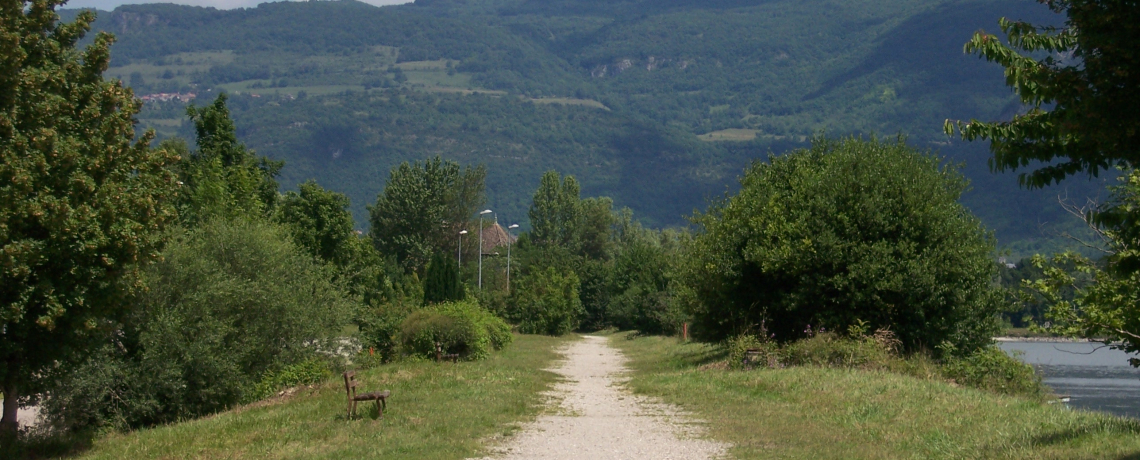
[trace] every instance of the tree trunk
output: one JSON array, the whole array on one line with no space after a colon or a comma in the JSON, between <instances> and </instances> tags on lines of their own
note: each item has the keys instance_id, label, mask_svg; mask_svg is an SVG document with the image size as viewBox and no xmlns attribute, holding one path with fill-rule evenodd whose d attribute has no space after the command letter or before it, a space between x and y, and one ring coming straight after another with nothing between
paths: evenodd
<instances>
[{"instance_id":1,"label":"tree trunk","mask_svg":"<svg viewBox=\"0 0 1140 460\"><path fill-rule=\"evenodd\" d=\"M14 436L18 430L18 426L19 390L14 381L4 382L3 389L4 396L3 407L3 414L0 420L0 437L5 437Z\"/></svg>"},{"instance_id":2,"label":"tree trunk","mask_svg":"<svg viewBox=\"0 0 1140 460\"><path fill-rule=\"evenodd\" d=\"M19 370L20 360L14 355L8 355L6 361L7 367L4 380L0 388L3 392L4 396L2 416L0 419L0 438L14 437L17 433L18 429L19 387L16 376Z\"/></svg>"}]
</instances>

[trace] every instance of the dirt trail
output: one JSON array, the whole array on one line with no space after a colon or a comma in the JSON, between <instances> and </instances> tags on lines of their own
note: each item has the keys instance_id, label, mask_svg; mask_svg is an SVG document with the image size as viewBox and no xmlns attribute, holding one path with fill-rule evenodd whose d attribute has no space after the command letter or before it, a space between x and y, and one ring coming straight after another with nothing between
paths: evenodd
<instances>
[{"instance_id":1,"label":"dirt trail","mask_svg":"<svg viewBox=\"0 0 1140 460\"><path fill-rule=\"evenodd\" d=\"M723 457L728 445L698 438L702 428L675 407L634 396L621 386L625 358L602 337L586 336L583 340L573 343L566 352L567 360L555 371L567 380L555 387L555 398L562 398L552 415L542 415L534 422L523 426L522 431L494 449L493 459L643 459L694 459Z\"/></svg>"}]
</instances>

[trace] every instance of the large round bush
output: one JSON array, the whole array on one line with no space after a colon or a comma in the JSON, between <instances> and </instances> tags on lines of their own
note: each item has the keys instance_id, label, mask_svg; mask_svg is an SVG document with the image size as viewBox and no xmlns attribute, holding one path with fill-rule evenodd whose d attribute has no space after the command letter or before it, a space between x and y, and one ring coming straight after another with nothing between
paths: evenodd
<instances>
[{"instance_id":1,"label":"large round bush","mask_svg":"<svg viewBox=\"0 0 1140 460\"><path fill-rule=\"evenodd\" d=\"M456 353L465 359L474 360L487 358L492 350L502 349L512 341L509 326L501 319L482 308L473 299L464 301L440 303L415 311L402 321L400 328L400 341L405 353L429 358L434 356L436 343L440 343L444 353Z\"/></svg>"},{"instance_id":2,"label":"large round bush","mask_svg":"<svg viewBox=\"0 0 1140 460\"><path fill-rule=\"evenodd\" d=\"M844 331L858 321L894 331L907 349L974 350L988 341L996 329L997 299L990 286L996 271L993 236L957 200L968 184L954 166L940 165L940 159L906 146L903 140L884 142L851 138L840 140L818 139L809 148L752 164L741 181L741 191L693 219L702 229L689 247L685 281L695 295L691 306L696 336L718 341L742 333L767 333L782 341L801 338L809 328Z\"/></svg>"}]
</instances>

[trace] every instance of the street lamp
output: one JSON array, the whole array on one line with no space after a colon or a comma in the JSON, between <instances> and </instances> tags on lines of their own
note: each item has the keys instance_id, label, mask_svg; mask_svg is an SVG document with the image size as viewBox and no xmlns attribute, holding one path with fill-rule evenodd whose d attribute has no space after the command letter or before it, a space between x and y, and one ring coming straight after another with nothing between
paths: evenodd
<instances>
[{"instance_id":1,"label":"street lamp","mask_svg":"<svg viewBox=\"0 0 1140 460\"><path fill-rule=\"evenodd\" d=\"M483 240L482 236L483 232L483 217L484 215L492 213L492 210L489 209L479 212L480 219L479 224L479 229L478 266L478 287L481 291L482 256L483 254Z\"/></svg>"},{"instance_id":2,"label":"street lamp","mask_svg":"<svg viewBox=\"0 0 1140 460\"><path fill-rule=\"evenodd\" d=\"M461 261L462 257L462 236L468 233L465 229L459 232L458 253L458 265L460 270L462 269L462 265Z\"/></svg>"},{"instance_id":3,"label":"street lamp","mask_svg":"<svg viewBox=\"0 0 1140 460\"><path fill-rule=\"evenodd\" d=\"M510 257L511 239L510 230L518 228L520 226L517 224L513 224L508 227L507 232L508 251L507 258L507 275L506 279L507 287L507 294L510 295Z\"/></svg>"}]
</instances>

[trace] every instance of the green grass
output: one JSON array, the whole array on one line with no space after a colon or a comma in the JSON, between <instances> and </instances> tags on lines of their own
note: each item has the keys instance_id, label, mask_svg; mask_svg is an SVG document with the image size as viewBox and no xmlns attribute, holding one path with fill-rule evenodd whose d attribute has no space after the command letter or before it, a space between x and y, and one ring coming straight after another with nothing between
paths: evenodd
<instances>
[{"instance_id":1,"label":"green grass","mask_svg":"<svg viewBox=\"0 0 1140 460\"><path fill-rule=\"evenodd\" d=\"M712 364L725 358L721 348L697 343L680 344L676 338L611 336L611 342L625 353L632 369L630 387L637 393L650 395L680 406L708 422L710 437L733 444L730 454L736 458L1038 458L1075 459L1140 458L1140 425L1138 421L1064 408L1016 397L1002 396L933 380L925 380L884 372L799 367L776 370L728 371Z\"/></svg>"},{"instance_id":2,"label":"green grass","mask_svg":"<svg viewBox=\"0 0 1140 460\"><path fill-rule=\"evenodd\" d=\"M195 72L204 72L216 65L229 64L235 60L235 54L230 50L217 51L191 52L173 54L165 58L167 62L164 66L148 62L133 63L128 65L108 68L104 73L104 78L118 78L129 84L131 74L138 71L146 81L153 83L165 81L161 76L168 70L177 75L170 79L180 85L185 85L191 83L191 75ZM143 94L135 94L140 97Z\"/></svg>"},{"instance_id":3,"label":"green grass","mask_svg":"<svg viewBox=\"0 0 1140 460\"><path fill-rule=\"evenodd\" d=\"M332 458L412 458L417 459L464 458L482 455L485 439L509 435L522 422L535 416L542 409L542 392L552 387L557 375L545 371L558 356L555 349L571 339L539 336L516 336L513 344L486 361L463 363L403 362L357 372L362 391L391 389L392 395L383 419L377 419L372 403L359 404L360 418L347 420L344 385L338 376L312 389L302 389L290 397L264 401L210 417L162 427L108 436L95 441L93 447L78 457L88 459L151 458Z\"/></svg>"}]
</instances>

